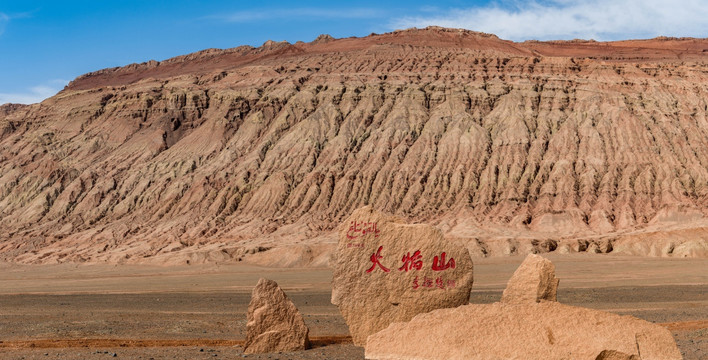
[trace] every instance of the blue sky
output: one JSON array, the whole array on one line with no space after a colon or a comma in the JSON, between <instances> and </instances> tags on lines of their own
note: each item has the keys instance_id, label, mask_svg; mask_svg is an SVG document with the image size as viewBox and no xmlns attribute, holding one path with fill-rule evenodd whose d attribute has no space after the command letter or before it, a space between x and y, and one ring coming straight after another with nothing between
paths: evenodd
<instances>
[{"instance_id":1,"label":"blue sky","mask_svg":"<svg viewBox=\"0 0 708 360\"><path fill-rule=\"evenodd\" d=\"M310 41L320 34L327 33L335 37L362 36L416 26L439 25L494 33L503 38L512 40L593 38L599 40L654 37L658 35L708 37L708 0L685 0L678 2L655 0L549 0L527 1L512 0L444 1L362 1L350 2L316 1L210 1L158 0L146 1L124 0L60 1L0 0L0 104L8 102L30 103L39 101L54 94L76 76L95 70L154 59L159 60L208 48L229 48L244 44L258 46L267 40Z\"/></svg>"}]
</instances>

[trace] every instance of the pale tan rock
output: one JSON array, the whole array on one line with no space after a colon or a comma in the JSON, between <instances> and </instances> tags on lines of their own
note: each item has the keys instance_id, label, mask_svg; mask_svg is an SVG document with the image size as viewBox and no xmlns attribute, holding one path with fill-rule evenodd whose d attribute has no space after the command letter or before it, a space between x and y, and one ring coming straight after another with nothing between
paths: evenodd
<instances>
[{"instance_id":1,"label":"pale tan rock","mask_svg":"<svg viewBox=\"0 0 708 360\"><path fill-rule=\"evenodd\" d=\"M396 218L374 211L370 206L355 210L340 230L340 236L334 264L332 303L338 306L348 325L355 344L364 345L368 336L385 328L392 322L407 321L418 314L441 308L454 307L468 303L473 279L473 264L467 249L460 244L444 239L440 230L428 225L409 225Z\"/></svg>"},{"instance_id":2,"label":"pale tan rock","mask_svg":"<svg viewBox=\"0 0 708 360\"><path fill-rule=\"evenodd\" d=\"M674 358L672 349L677 347L675 341L672 336L667 337L663 332L653 330L649 328L645 328L635 336L639 354L641 359L645 360L648 359L669 359ZM670 334L669 330L665 330L665 332ZM681 359L680 354L677 358ZM680 351L676 350L676 354Z\"/></svg>"},{"instance_id":3,"label":"pale tan rock","mask_svg":"<svg viewBox=\"0 0 708 360\"><path fill-rule=\"evenodd\" d=\"M247 314L247 337L244 347L244 353L260 353L304 350L309 347L309 330L297 308L282 290L275 281L261 278L253 291Z\"/></svg>"},{"instance_id":4,"label":"pale tan rock","mask_svg":"<svg viewBox=\"0 0 708 360\"><path fill-rule=\"evenodd\" d=\"M481 305L472 304L450 309L442 309L419 315L407 323L394 323L384 330L368 337L365 352L367 359L545 359L572 359L576 360L617 359L667 360L681 359L681 355L669 331L661 326L629 316L622 316L601 311L570 306L554 302L515 304L498 303Z\"/></svg>"},{"instance_id":5,"label":"pale tan rock","mask_svg":"<svg viewBox=\"0 0 708 360\"><path fill-rule=\"evenodd\" d=\"M558 253L563 254L567 254L571 253L571 249L569 245L567 244L561 244L557 250Z\"/></svg>"},{"instance_id":6,"label":"pale tan rock","mask_svg":"<svg viewBox=\"0 0 708 360\"><path fill-rule=\"evenodd\" d=\"M555 265L549 260L534 254L529 254L512 276L508 283L506 288L503 293L501 301L507 303L519 303L547 301L557 301L557 291L559 280L555 276Z\"/></svg>"},{"instance_id":7,"label":"pale tan rock","mask_svg":"<svg viewBox=\"0 0 708 360\"><path fill-rule=\"evenodd\" d=\"M637 355L631 355L617 351L613 350L603 350L594 360L641 360Z\"/></svg>"}]
</instances>

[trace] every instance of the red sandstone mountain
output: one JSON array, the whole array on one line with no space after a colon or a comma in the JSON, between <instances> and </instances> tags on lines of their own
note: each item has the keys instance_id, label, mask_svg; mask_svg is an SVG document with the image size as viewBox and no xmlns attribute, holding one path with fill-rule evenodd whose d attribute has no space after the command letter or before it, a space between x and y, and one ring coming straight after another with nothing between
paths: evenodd
<instances>
[{"instance_id":1,"label":"red sandstone mountain","mask_svg":"<svg viewBox=\"0 0 708 360\"><path fill-rule=\"evenodd\" d=\"M417 221L433 222L449 236L462 240L479 256L532 251L597 251L672 256L706 256L708 248L708 39L666 38L612 42L568 41L514 43L484 33L429 27L345 40L322 36L312 43L268 42L258 48L212 49L163 61L102 70L79 77L56 96L31 106L3 105L0 114L0 259L28 263L76 261L144 262L229 261L275 246L246 260L282 265L321 263L330 248L323 244L334 241L334 228L356 208L367 205Z\"/></svg>"}]
</instances>

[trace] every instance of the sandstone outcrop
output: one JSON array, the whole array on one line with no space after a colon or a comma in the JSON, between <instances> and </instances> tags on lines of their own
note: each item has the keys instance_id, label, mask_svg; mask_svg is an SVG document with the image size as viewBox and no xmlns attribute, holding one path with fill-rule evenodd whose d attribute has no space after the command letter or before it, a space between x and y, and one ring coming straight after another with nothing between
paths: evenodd
<instances>
[{"instance_id":1,"label":"sandstone outcrop","mask_svg":"<svg viewBox=\"0 0 708 360\"><path fill-rule=\"evenodd\" d=\"M559 280L555 276L555 265L549 260L534 254L529 254L512 276L508 283L506 288L503 293L501 302L508 303L534 303L542 301L557 301L557 291Z\"/></svg>"},{"instance_id":2,"label":"sandstone outcrop","mask_svg":"<svg viewBox=\"0 0 708 360\"><path fill-rule=\"evenodd\" d=\"M0 260L24 263L90 262L130 263L216 262L246 260L251 248L335 243L334 228L355 209L368 205L414 222L432 223L450 237L479 244L479 257L550 251L607 251L656 256L706 256L708 252L708 103L708 39L661 39L609 42L510 42L491 35L455 29L427 28L345 39L321 38L313 43L269 43L259 48L210 49L171 59L102 70L81 76L54 97L34 106L0 106Z\"/></svg>"},{"instance_id":3,"label":"sandstone outcrop","mask_svg":"<svg viewBox=\"0 0 708 360\"><path fill-rule=\"evenodd\" d=\"M473 265L466 248L443 238L441 231L426 224L407 225L402 220L378 212L369 207L364 207L353 212L341 228L339 241L333 265L332 303L338 306L346 321L355 344L364 346L368 336L385 328L392 322L407 321L418 314L441 308L454 307L468 303L473 280Z\"/></svg>"},{"instance_id":4,"label":"sandstone outcrop","mask_svg":"<svg viewBox=\"0 0 708 360\"><path fill-rule=\"evenodd\" d=\"M565 359L591 360L602 359L626 359L661 360L682 359L681 355L670 332L661 326L631 317L565 305L555 302L515 304L498 303L481 305L471 304L452 309L443 309L419 315L407 323L394 323L384 330L367 338L366 359L372 359Z\"/></svg>"},{"instance_id":5,"label":"sandstone outcrop","mask_svg":"<svg viewBox=\"0 0 708 360\"><path fill-rule=\"evenodd\" d=\"M262 353L306 350L309 346L309 330L297 308L281 289L276 282L261 277L253 292L247 315L247 337L244 347L244 353Z\"/></svg>"}]
</instances>

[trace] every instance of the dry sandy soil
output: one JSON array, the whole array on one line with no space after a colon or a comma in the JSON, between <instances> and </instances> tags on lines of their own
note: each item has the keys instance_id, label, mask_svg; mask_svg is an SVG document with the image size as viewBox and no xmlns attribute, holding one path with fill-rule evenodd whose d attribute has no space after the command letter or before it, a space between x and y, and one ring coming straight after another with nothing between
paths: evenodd
<instances>
[{"instance_id":1,"label":"dry sandy soil","mask_svg":"<svg viewBox=\"0 0 708 360\"><path fill-rule=\"evenodd\" d=\"M331 274L329 269L271 269L242 265L219 266L215 265L166 267L131 265L36 265L28 266L0 264L0 359L98 359L107 358L156 359L248 358L257 359L363 359L364 349L350 344L347 327L337 309L329 303ZM708 260L629 257L606 255L573 254L548 256L555 262L561 282L558 299L564 303L632 315L670 328L686 360L708 358ZM315 348L302 352L244 356L240 345L245 337L245 318L251 290L261 275L276 280L286 291L303 313L314 340ZM521 261L522 256L476 260L475 281L471 302L486 303L499 300L506 282Z\"/></svg>"}]
</instances>

